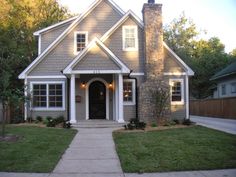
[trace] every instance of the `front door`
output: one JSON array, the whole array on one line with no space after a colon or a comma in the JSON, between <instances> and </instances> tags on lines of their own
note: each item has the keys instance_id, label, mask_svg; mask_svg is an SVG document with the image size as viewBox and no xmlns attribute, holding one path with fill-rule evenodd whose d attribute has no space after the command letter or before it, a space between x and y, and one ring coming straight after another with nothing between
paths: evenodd
<instances>
[{"instance_id":1,"label":"front door","mask_svg":"<svg viewBox=\"0 0 236 177\"><path fill-rule=\"evenodd\" d=\"M100 81L96 81L92 83L91 83L89 87L89 118L92 119L106 119L106 89L105 85L101 82Z\"/></svg>"}]
</instances>

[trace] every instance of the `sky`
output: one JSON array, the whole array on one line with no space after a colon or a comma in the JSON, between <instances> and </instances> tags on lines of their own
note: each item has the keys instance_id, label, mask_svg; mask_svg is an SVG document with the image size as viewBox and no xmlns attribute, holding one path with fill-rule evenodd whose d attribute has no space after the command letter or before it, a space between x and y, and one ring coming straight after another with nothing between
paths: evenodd
<instances>
[{"instance_id":1,"label":"sky","mask_svg":"<svg viewBox=\"0 0 236 177\"><path fill-rule=\"evenodd\" d=\"M163 4L163 19L164 25L170 23L174 18L178 18L183 11L187 18L191 18L196 25L199 30L206 31L208 34L200 36L205 39L212 37L219 37L222 43L225 44L225 48L226 52L229 52L236 48L236 0L156 0L156 3L160 3ZM88 8L90 4L96 0L58 0L60 4L69 8L72 13L81 13ZM130 9L133 11L142 19L142 14L141 12L143 4L147 2L147 0L112 0L117 4L125 11L127 11Z\"/></svg>"}]
</instances>

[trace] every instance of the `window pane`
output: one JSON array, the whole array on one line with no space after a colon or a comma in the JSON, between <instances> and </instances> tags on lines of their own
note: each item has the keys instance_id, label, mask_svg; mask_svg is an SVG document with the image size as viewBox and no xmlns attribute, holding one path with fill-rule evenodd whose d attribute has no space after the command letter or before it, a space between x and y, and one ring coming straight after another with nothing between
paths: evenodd
<instances>
[{"instance_id":1,"label":"window pane","mask_svg":"<svg viewBox=\"0 0 236 177\"><path fill-rule=\"evenodd\" d=\"M123 84L123 101L126 102L132 102L133 100L133 93L132 86L132 82L125 81Z\"/></svg>"},{"instance_id":2,"label":"window pane","mask_svg":"<svg viewBox=\"0 0 236 177\"><path fill-rule=\"evenodd\" d=\"M135 48L136 46L135 47L136 42L136 38L135 33L136 32L135 28L131 28L133 27L129 28L125 28L124 33L124 41L125 39L124 44L125 46L123 47L128 48Z\"/></svg>"},{"instance_id":3,"label":"window pane","mask_svg":"<svg viewBox=\"0 0 236 177\"><path fill-rule=\"evenodd\" d=\"M171 88L172 92L172 99L171 97L172 102L177 102L182 101L181 88L181 82L177 81L174 81L172 85L172 90Z\"/></svg>"},{"instance_id":4,"label":"window pane","mask_svg":"<svg viewBox=\"0 0 236 177\"><path fill-rule=\"evenodd\" d=\"M78 52L83 50L86 46L86 34L77 34L77 50Z\"/></svg>"},{"instance_id":5,"label":"window pane","mask_svg":"<svg viewBox=\"0 0 236 177\"><path fill-rule=\"evenodd\" d=\"M63 96L62 95L62 84L50 84L49 87L49 107L62 107Z\"/></svg>"},{"instance_id":6,"label":"window pane","mask_svg":"<svg viewBox=\"0 0 236 177\"><path fill-rule=\"evenodd\" d=\"M232 83L231 86L231 91L232 93L236 93L236 82L234 83Z\"/></svg>"},{"instance_id":7,"label":"window pane","mask_svg":"<svg viewBox=\"0 0 236 177\"><path fill-rule=\"evenodd\" d=\"M47 106L46 99L47 99L46 92L46 84L34 84L33 87L33 107L45 107Z\"/></svg>"}]
</instances>

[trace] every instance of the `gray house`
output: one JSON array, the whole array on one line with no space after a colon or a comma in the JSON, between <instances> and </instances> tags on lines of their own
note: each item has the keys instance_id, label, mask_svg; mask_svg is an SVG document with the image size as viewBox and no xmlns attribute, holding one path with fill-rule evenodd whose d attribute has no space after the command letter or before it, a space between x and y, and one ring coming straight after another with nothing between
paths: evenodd
<instances>
[{"instance_id":1,"label":"gray house","mask_svg":"<svg viewBox=\"0 0 236 177\"><path fill-rule=\"evenodd\" d=\"M211 79L217 83L217 85L215 89L213 94L213 98L223 98L232 97L236 97L236 61L234 62L223 69L214 75Z\"/></svg>"},{"instance_id":2,"label":"gray house","mask_svg":"<svg viewBox=\"0 0 236 177\"><path fill-rule=\"evenodd\" d=\"M140 118L146 120L152 110L149 110L151 97L146 88L156 84L155 80L160 80L169 85L171 95L170 102L171 117L178 119L189 118L189 77L195 74L163 41L162 16L162 5L150 0L143 7L143 21L130 10L125 12L111 0L96 0L86 11L79 15L35 32L34 35L38 37L38 56L18 77L24 80L26 86L25 95L30 96L31 100L30 104L25 103L25 119L31 113L33 117L40 116L50 116L54 117L62 115L70 120L71 123L75 123L81 120L98 119L102 119L113 120L121 123L135 117L139 111Z\"/></svg>"}]
</instances>

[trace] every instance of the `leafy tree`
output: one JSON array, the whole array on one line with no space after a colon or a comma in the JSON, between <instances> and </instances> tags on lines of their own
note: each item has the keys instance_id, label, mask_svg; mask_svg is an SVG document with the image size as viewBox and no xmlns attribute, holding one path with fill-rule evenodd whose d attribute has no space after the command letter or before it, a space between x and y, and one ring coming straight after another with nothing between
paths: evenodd
<instances>
[{"instance_id":1,"label":"leafy tree","mask_svg":"<svg viewBox=\"0 0 236 177\"><path fill-rule=\"evenodd\" d=\"M37 41L33 35L33 32L62 20L69 17L70 15L65 7L60 6L56 0L0 0L0 66L0 91L1 95L0 96L5 105L9 105L11 99L16 97L18 90L22 91L19 93L23 93L23 83L18 80L18 75L22 72L24 68L28 66L37 55Z\"/></svg>"},{"instance_id":2,"label":"leafy tree","mask_svg":"<svg viewBox=\"0 0 236 177\"><path fill-rule=\"evenodd\" d=\"M191 79L190 84L190 93L196 98L205 98L211 95L212 93L211 89L214 87L214 82L210 82L210 78L217 72L222 69L233 60L233 55L231 56L224 51L225 47L217 37L213 37L208 40L199 39L200 32L197 30L196 26L193 21L186 18L183 13L178 19L174 19L170 24L165 27L164 32L164 39L169 46L195 71L195 76Z\"/></svg>"}]
</instances>

